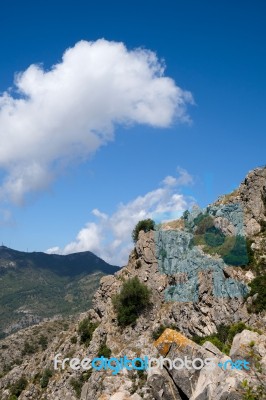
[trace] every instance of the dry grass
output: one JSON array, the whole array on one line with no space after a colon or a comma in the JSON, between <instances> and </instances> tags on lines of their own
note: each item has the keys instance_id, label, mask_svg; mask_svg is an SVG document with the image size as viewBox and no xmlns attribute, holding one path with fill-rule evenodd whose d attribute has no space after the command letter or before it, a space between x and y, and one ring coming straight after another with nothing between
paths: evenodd
<instances>
[{"instance_id":1,"label":"dry grass","mask_svg":"<svg viewBox=\"0 0 266 400\"><path fill-rule=\"evenodd\" d=\"M163 223L162 224L161 229L166 230L183 230L185 226L184 224L184 220L180 219L171 221Z\"/></svg>"},{"instance_id":2,"label":"dry grass","mask_svg":"<svg viewBox=\"0 0 266 400\"><path fill-rule=\"evenodd\" d=\"M239 189L235 189L234 191L228 194L222 196L218 198L218 199L215 203L215 205L223 205L228 203L235 199L239 194Z\"/></svg>"}]
</instances>

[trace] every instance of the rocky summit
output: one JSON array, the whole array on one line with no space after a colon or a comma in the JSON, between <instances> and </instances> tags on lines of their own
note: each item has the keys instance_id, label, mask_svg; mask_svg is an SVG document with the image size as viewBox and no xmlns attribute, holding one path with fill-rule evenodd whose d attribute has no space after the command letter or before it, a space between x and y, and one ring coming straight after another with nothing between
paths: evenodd
<instances>
[{"instance_id":1,"label":"rocky summit","mask_svg":"<svg viewBox=\"0 0 266 400\"><path fill-rule=\"evenodd\" d=\"M93 297L93 307L66 325L56 321L47 321L11 335L0 341L1 360L0 367L0 400L77 400L177 400L215 400L266 399L266 361L265 271L266 261L266 167L252 170L235 191L219 198L215 203L203 209L196 207L186 213L178 220L164 223L147 232L140 231L127 265L113 275L101 277L100 286ZM97 358L92 368L86 368L79 360ZM136 360L134 366L125 360ZM105 364L112 357L114 363ZM80 359L75 361L70 364L72 358Z\"/></svg>"}]
</instances>

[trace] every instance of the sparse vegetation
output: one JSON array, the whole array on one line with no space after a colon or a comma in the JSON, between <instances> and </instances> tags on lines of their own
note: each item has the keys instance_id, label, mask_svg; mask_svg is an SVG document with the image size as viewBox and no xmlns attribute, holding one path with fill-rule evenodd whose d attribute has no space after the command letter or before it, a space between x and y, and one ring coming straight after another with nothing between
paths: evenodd
<instances>
[{"instance_id":1,"label":"sparse vegetation","mask_svg":"<svg viewBox=\"0 0 266 400\"><path fill-rule=\"evenodd\" d=\"M91 340L93 335L93 333L98 326L98 324L96 323L91 322L89 318L85 318L85 319L81 321L78 328L78 332L80 336L80 341L81 343L87 345L85 346L89 346Z\"/></svg>"},{"instance_id":2,"label":"sparse vegetation","mask_svg":"<svg viewBox=\"0 0 266 400\"><path fill-rule=\"evenodd\" d=\"M261 220L260 223L261 229L261 233L266 233L266 221L265 220Z\"/></svg>"},{"instance_id":3,"label":"sparse vegetation","mask_svg":"<svg viewBox=\"0 0 266 400\"><path fill-rule=\"evenodd\" d=\"M129 279L123 283L122 288L120 293L113 297L113 304L117 313L118 325L123 326L129 325L136 322L137 319L140 314L149 304L150 297L151 293L147 286L139 281L138 276L133 278Z\"/></svg>"},{"instance_id":4,"label":"sparse vegetation","mask_svg":"<svg viewBox=\"0 0 266 400\"><path fill-rule=\"evenodd\" d=\"M33 318L33 323L38 323L40 319L47 318L51 318L56 315L60 315L66 317L85 311L91 307L91 300L96 290L99 286L100 278L106 273L113 273L117 269L99 259L92 254L82 253L78 254L76 260L71 258L65 257L64 261L52 255L41 253L23 253L14 251L10 249L5 249L10 261L14 262L18 268L1 268L1 287L0 310L0 340L7 336L4 332L8 326L16 326L15 330L22 328L21 319L21 313L16 312L22 305L25 309L30 309L32 314L39 317ZM4 264L4 258L0 258L0 265Z\"/></svg>"},{"instance_id":5,"label":"sparse vegetation","mask_svg":"<svg viewBox=\"0 0 266 400\"><path fill-rule=\"evenodd\" d=\"M170 325L160 325L154 332L153 330L152 336L153 340L157 340L163 333L165 330L165 329L169 328L170 329L177 330L179 329L175 326L177 325L172 324Z\"/></svg>"},{"instance_id":6,"label":"sparse vegetation","mask_svg":"<svg viewBox=\"0 0 266 400\"><path fill-rule=\"evenodd\" d=\"M253 269L254 269L256 263L255 262L255 257L254 252L252 248L253 241L247 238L246 241L246 245L248 260L248 268Z\"/></svg>"},{"instance_id":7,"label":"sparse vegetation","mask_svg":"<svg viewBox=\"0 0 266 400\"><path fill-rule=\"evenodd\" d=\"M40 382L41 388L46 388L48 386L49 380L52 376L53 374L51 370L49 369L45 369L43 374L41 378L40 377Z\"/></svg>"},{"instance_id":8,"label":"sparse vegetation","mask_svg":"<svg viewBox=\"0 0 266 400\"><path fill-rule=\"evenodd\" d=\"M207 230L204 234L199 235L195 235L192 240L192 245L199 245L203 246L203 250L207 253L212 255L217 254L223 258L224 262L230 265L239 266L243 266L250 265L253 261L254 257L250 244L245 237L239 235L235 236L226 236L222 234L222 232L214 227Z\"/></svg>"},{"instance_id":9,"label":"sparse vegetation","mask_svg":"<svg viewBox=\"0 0 266 400\"><path fill-rule=\"evenodd\" d=\"M261 356L254 351L255 342L251 341L249 344L250 350L248 354L252 361L252 366L250 366L251 371L253 372L257 379L257 382L250 384L246 378L242 383L243 393L243 400L261 400L266 399L266 388L264 376L262 375L263 371L261 363Z\"/></svg>"},{"instance_id":10,"label":"sparse vegetation","mask_svg":"<svg viewBox=\"0 0 266 400\"><path fill-rule=\"evenodd\" d=\"M219 197L217 202L216 203L220 205L226 204L236 197L239 193L239 189L238 188L236 189L230 193L225 195L223 195Z\"/></svg>"},{"instance_id":11,"label":"sparse vegetation","mask_svg":"<svg viewBox=\"0 0 266 400\"><path fill-rule=\"evenodd\" d=\"M138 222L134 229L132 233L132 238L135 244L137 242L139 233L142 229L145 232L156 229L155 228L155 222L151 219L146 219Z\"/></svg>"},{"instance_id":12,"label":"sparse vegetation","mask_svg":"<svg viewBox=\"0 0 266 400\"><path fill-rule=\"evenodd\" d=\"M245 237L238 235L235 238L235 243L233 248L229 252L229 253L224 256L223 259L227 264L237 266L237 265L242 266L247 265L249 262L247 250L247 245Z\"/></svg>"},{"instance_id":13,"label":"sparse vegetation","mask_svg":"<svg viewBox=\"0 0 266 400\"><path fill-rule=\"evenodd\" d=\"M11 396L14 396L19 397L23 390L25 390L28 384L28 382L24 375L20 379L9 388L11 393Z\"/></svg>"},{"instance_id":14,"label":"sparse vegetation","mask_svg":"<svg viewBox=\"0 0 266 400\"><path fill-rule=\"evenodd\" d=\"M70 384L74 390L76 394L76 395L79 399L81 394L83 384L85 384L79 379L71 378L70 380Z\"/></svg>"},{"instance_id":15,"label":"sparse vegetation","mask_svg":"<svg viewBox=\"0 0 266 400\"><path fill-rule=\"evenodd\" d=\"M82 388L82 387L86 381L90 378L91 374L91 370L86 372L85 372L82 374L77 378L71 378L70 380L70 384L75 392L78 399L79 397L80 399Z\"/></svg>"},{"instance_id":16,"label":"sparse vegetation","mask_svg":"<svg viewBox=\"0 0 266 400\"><path fill-rule=\"evenodd\" d=\"M244 380L242 383L242 387L244 392L243 395L242 399L245 400L262 400L266 398L266 391L265 386L261 383L257 385L250 385L247 380Z\"/></svg>"},{"instance_id":17,"label":"sparse vegetation","mask_svg":"<svg viewBox=\"0 0 266 400\"><path fill-rule=\"evenodd\" d=\"M73 344L76 344L77 342L77 336L73 336L70 338L70 342Z\"/></svg>"},{"instance_id":18,"label":"sparse vegetation","mask_svg":"<svg viewBox=\"0 0 266 400\"><path fill-rule=\"evenodd\" d=\"M259 276L258 276L254 279L253 279L249 285L251 287L251 291L249 292L249 296L254 296L257 292L257 297L252 303L252 307L249 307L249 312L253 312L257 313L261 312L266 309L266 274L263 275Z\"/></svg>"},{"instance_id":19,"label":"sparse vegetation","mask_svg":"<svg viewBox=\"0 0 266 400\"><path fill-rule=\"evenodd\" d=\"M100 345L98 352L98 357L101 357L102 356L106 358L110 358L111 354L112 354L111 349L105 344L107 343L104 343Z\"/></svg>"},{"instance_id":20,"label":"sparse vegetation","mask_svg":"<svg viewBox=\"0 0 266 400\"><path fill-rule=\"evenodd\" d=\"M27 341L25 341L23 350L22 351L22 356L33 354L37 351L37 346L33 343L31 343Z\"/></svg>"},{"instance_id":21,"label":"sparse vegetation","mask_svg":"<svg viewBox=\"0 0 266 400\"><path fill-rule=\"evenodd\" d=\"M213 226L209 228L206 231L204 236L206 244L209 246L214 247L220 246L224 243L225 239L225 235L223 234L221 230Z\"/></svg>"},{"instance_id":22,"label":"sparse vegetation","mask_svg":"<svg viewBox=\"0 0 266 400\"><path fill-rule=\"evenodd\" d=\"M194 223L196 226L195 234L204 234L206 231L214 226L214 222L212 217L210 215L201 213L194 219Z\"/></svg>"},{"instance_id":23,"label":"sparse vegetation","mask_svg":"<svg viewBox=\"0 0 266 400\"><path fill-rule=\"evenodd\" d=\"M42 335L41 335L38 342L40 344L43 351L47 349L48 343L48 338L46 336Z\"/></svg>"},{"instance_id":24,"label":"sparse vegetation","mask_svg":"<svg viewBox=\"0 0 266 400\"><path fill-rule=\"evenodd\" d=\"M233 341L234 336L238 333L241 333L244 329L253 330L253 329L248 326L246 326L243 322L239 322L230 326L226 325L221 325L217 327L217 333L208 336L202 337L196 335L191 339L200 345L202 345L207 341L211 342L213 344L221 351L228 355Z\"/></svg>"}]
</instances>

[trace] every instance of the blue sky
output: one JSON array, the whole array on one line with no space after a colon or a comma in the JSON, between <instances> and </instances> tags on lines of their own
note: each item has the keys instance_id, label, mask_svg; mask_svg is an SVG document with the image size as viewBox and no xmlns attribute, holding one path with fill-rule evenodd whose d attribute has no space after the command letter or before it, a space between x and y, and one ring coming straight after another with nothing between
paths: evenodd
<instances>
[{"instance_id":1,"label":"blue sky","mask_svg":"<svg viewBox=\"0 0 266 400\"><path fill-rule=\"evenodd\" d=\"M250 170L265 163L266 122L265 103L266 86L265 73L266 69L265 24L266 7L264 1L220 2L206 1L123 2L53 1L16 1L2 2L0 16L0 87L2 108L9 106L11 111L0 118L0 237L3 244L19 250L69 252L89 249L112 263L124 263L131 244L129 234L137 218L149 216L175 217L195 201L204 207L219 195L233 190ZM92 49L74 45L82 41L94 42L102 38L106 40L104 49L97 43L93 54L99 54L99 64L109 65L109 49L116 49L115 63L118 67L130 56L131 60L124 71L130 69L133 62L141 60L141 68L152 68L147 51L137 52L136 48L150 50L157 55L156 66L165 65L164 77L169 77L170 81L156 75L160 86L158 98L154 86L146 100L153 113L148 121L140 113L132 118L131 106L141 101L147 86L155 84L154 77L140 83L138 76L133 76L138 82L138 97L127 103L128 86L121 97L110 82L115 80L110 67L105 72L106 86L113 87L106 93L104 80L93 87L94 78L88 74L70 86L75 88L70 97L64 95L57 83L70 67L87 69L79 60ZM94 152L92 140L88 144L84 135L73 122L84 118L86 106L88 120L83 123L106 134ZM53 89L55 96L46 95L48 83L44 76L54 64L61 64ZM170 94L176 87L181 90L178 99L184 101L184 107L173 112L174 102ZM20 83L23 93L18 93L14 84L14 74L25 72L33 63L40 66L23 74ZM69 48L76 49L71 52L73 60L62 64L62 55ZM63 124L60 112L69 104L67 113L69 120ZM69 143L76 138L80 147L72 153ZM26 101L26 110L19 110L20 105L16 100ZM113 130L100 124L106 119L106 124L114 121ZM112 42L123 43L123 49L111 46ZM130 80L134 69L120 79ZM105 100L113 117L107 118ZM31 109L33 99L39 104ZM8 89L8 101L3 95ZM168 175L176 179L166 181ZM92 126L95 117L97 124Z\"/></svg>"}]
</instances>

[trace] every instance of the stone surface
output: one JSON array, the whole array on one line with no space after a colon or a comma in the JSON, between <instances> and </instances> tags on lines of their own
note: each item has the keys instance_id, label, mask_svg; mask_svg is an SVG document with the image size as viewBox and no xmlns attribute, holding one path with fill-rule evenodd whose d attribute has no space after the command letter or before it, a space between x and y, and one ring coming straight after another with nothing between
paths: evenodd
<instances>
[{"instance_id":1,"label":"stone surface","mask_svg":"<svg viewBox=\"0 0 266 400\"><path fill-rule=\"evenodd\" d=\"M259 360L263 359L266 355L266 335L260 335L256 332L248 330L244 330L235 336L230 350L230 356L233 360L238 359L245 359L251 362L254 357L254 354L257 355Z\"/></svg>"},{"instance_id":2,"label":"stone surface","mask_svg":"<svg viewBox=\"0 0 266 400\"><path fill-rule=\"evenodd\" d=\"M266 365L265 344L265 336L254 332L244 331L235 337L229 358L208 341L201 347L190 340L193 335L205 336L216 332L218 326L222 324L228 325L240 321L265 332L265 315L248 314L245 299L231 290L230 282L237 281L245 285L253 279L253 272L240 268L226 267L218 256L207 257L200 248L195 248L189 257L189 262L184 260L188 254L188 240L190 236L185 230L184 222L178 220L164 225L169 239L167 250L171 256L166 270L162 271L157 263L158 239L154 240L154 232L140 232L138 241L135 248L130 255L128 264L114 275L102 278L99 288L94 297L93 308L80 315L77 321L71 322L69 326L50 336L47 349L38 349L35 354L28 354L21 358L21 349L26 340L34 340L35 335L32 327L0 341L1 358L0 366L6 363L10 365L10 371L5 371L0 379L0 400L8 400L10 396L9 386L15 384L20 377L25 376L28 382L26 389L21 393L19 399L62 400L73 400L77 398L71 382L83 382L80 400L141 400L184 400L240 400L243 396L240 386L244 379L255 385L254 376L242 370L223 370L218 366L218 362L249 356L251 350L258 356L262 366ZM211 372L205 367L200 370L171 370L167 367L154 369L143 373L123 370L115 376L110 371L93 371L86 381L81 380L81 372L72 370L68 367L64 370L55 371L45 390L40 387L37 374L42 375L46 367L52 370L54 356L59 353L64 357L95 358L102 344L109 346L113 357L158 357L162 354L171 359L187 357L211 357L217 361L217 365ZM264 202L266 169L256 169L250 173L235 193L220 199L213 205L213 209L229 212L230 208L226 204L241 204L244 215L243 224L244 233L254 240L255 257L265 258L265 238L262 232L260 222L265 216ZM124 281L136 275L151 291L151 304L139 317L135 325L121 329L117 323L117 317L112 302L112 297L119 292ZM186 282L186 275L192 273L196 278L197 301L166 301L165 289ZM80 342L78 327L79 322L87 317L98 324L88 348ZM225 223L222 215L216 215L217 226L222 227L227 234L235 234L239 209L237 205L234 216ZM163 325L167 328L156 342L153 338L153 334ZM199 263L204 268L194 268L193 259ZM215 292L228 293L225 297L215 296ZM193 217L199 214L200 209L194 208ZM214 280L214 274L219 271L219 279ZM21 365L16 365L16 357L21 359ZM182 266L184 274L175 268ZM253 339L254 345L249 345Z\"/></svg>"}]
</instances>

